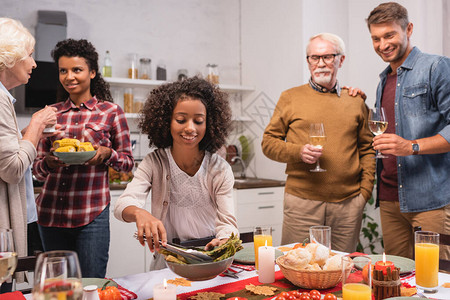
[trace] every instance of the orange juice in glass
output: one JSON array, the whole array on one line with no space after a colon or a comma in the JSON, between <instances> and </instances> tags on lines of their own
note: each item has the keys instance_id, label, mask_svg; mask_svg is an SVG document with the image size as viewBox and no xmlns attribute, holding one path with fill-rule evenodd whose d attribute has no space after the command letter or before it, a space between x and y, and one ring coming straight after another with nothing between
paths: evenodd
<instances>
[{"instance_id":1,"label":"orange juice in glass","mask_svg":"<svg viewBox=\"0 0 450 300\"><path fill-rule=\"evenodd\" d=\"M439 235L438 233L423 231L417 231L415 234L415 269L416 283L417 287L425 292L433 292L437 291L438 283L439 259Z\"/></svg>"},{"instance_id":2,"label":"orange juice in glass","mask_svg":"<svg viewBox=\"0 0 450 300\"><path fill-rule=\"evenodd\" d=\"M372 300L372 271L371 258L366 255L354 255L350 254L342 257L342 290L343 300ZM362 271L366 267L368 271L366 280L363 280Z\"/></svg>"},{"instance_id":3,"label":"orange juice in glass","mask_svg":"<svg viewBox=\"0 0 450 300\"><path fill-rule=\"evenodd\" d=\"M371 289L369 285L358 283L348 283L344 285L342 289L343 299L348 300L371 300L372 298L371 293Z\"/></svg>"},{"instance_id":4,"label":"orange juice in glass","mask_svg":"<svg viewBox=\"0 0 450 300\"><path fill-rule=\"evenodd\" d=\"M270 227L263 227L259 226L254 228L254 237L253 235L254 241L255 261L255 266L258 271L258 251L259 247L264 246L265 246L267 241L267 246L272 246L272 228Z\"/></svg>"}]
</instances>

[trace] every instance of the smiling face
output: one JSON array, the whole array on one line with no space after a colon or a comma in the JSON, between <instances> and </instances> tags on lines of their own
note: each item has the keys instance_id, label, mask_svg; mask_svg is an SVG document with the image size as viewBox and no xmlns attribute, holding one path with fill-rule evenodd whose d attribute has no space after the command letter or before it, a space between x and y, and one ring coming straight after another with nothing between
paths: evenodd
<instances>
[{"instance_id":1,"label":"smiling face","mask_svg":"<svg viewBox=\"0 0 450 300\"><path fill-rule=\"evenodd\" d=\"M198 148L200 141L204 138L206 130L206 107L200 100L187 97L178 101L173 111L171 125L171 133L173 140L173 147L188 148Z\"/></svg>"},{"instance_id":2,"label":"smiling face","mask_svg":"<svg viewBox=\"0 0 450 300\"><path fill-rule=\"evenodd\" d=\"M30 78L33 69L35 69L37 65L32 55L35 49L32 49L27 52L29 53L27 57L19 61L11 68L7 70L7 77L9 82L9 86L15 87L22 84L26 84Z\"/></svg>"},{"instance_id":3,"label":"smiling face","mask_svg":"<svg viewBox=\"0 0 450 300\"><path fill-rule=\"evenodd\" d=\"M96 74L94 70L89 70L89 67L84 58L80 57L73 57L61 56L58 61L59 75L59 79L64 89L70 94L70 98L77 103L79 99L82 102L89 100L92 96L90 93L90 81L94 78Z\"/></svg>"},{"instance_id":4,"label":"smiling face","mask_svg":"<svg viewBox=\"0 0 450 300\"><path fill-rule=\"evenodd\" d=\"M323 59L319 59L319 61L317 65L308 64L312 79L314 82L328 89L332 89L335 85L337 80L337 73L339 68L341 67L345 57L344 55L339 55L335 57L333 62L329 64L326 64ZM331 42L320 38L316 38L311 40L308 46L307 51L307 56L321 56L329 54L338 54L337 47Z\"/></svg>"},{"instance_id":5,"label":"smiling face","mask_svg":"<svg viewBox=\"0 0 450 300\"><path fill-rule=\"evenodd\" d=\"M371 38L375 52L386 62L390 63L391 69L395 72L398 67L402 64L409 54L412 48L409 40L413 30L413 24L409 23L405 29L395 22L391 22L389 23L371 24L370 27Z\"/></svg>"}]
</instances>

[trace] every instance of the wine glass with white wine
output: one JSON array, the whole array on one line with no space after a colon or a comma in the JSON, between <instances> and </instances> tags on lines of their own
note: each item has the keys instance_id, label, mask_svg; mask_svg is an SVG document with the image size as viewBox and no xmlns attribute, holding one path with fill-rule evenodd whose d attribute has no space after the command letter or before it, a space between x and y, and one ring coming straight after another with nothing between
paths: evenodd
<instances>
[{"instance_id":1,"label":"wine glass with white wine","mask_svg":"<svg viewBox=\"0 0 450 300\"><path fill-rule=\"evenodd\" d=\"M13 240L12 229L0 228L0 288L2 283L6 281L14 272L16 268L17 264L17 254L14 250L14 244Z\"/></svg>"},{"instance_id":2,"label":"wine glass with white wine","mask_svg":"<svg viewBox=\"0 0 450 300\"><path fill-rule=\"evenodd\" d=\"M383 107L376 107L374 108L369 110L369 117L368 121L370 130L375 136L380 135L385 132L386 128L387 130L388 123L385 116L385 112ZM386 158L386 156L382 155L381 152L376 151L376 155L375 158Z\"/></svg>"},{"instance_id":3,"label":"wine glass with white wine","mask_svg":"<svg viewBox=\"0 0 450 300\"><path fill-rule=\"evenodd\" d=\"M326 142L326 137L323 123L313 123L310 125L309 142L309 143L313 146L317 148L322 149ZM321 168L319 163L319 159L317 159L316 166L315 168L310 170L310 172L326 172L326 170Z\"/></svg>"},{"instance_id":4,"label":"wine glass with white wine","mask_svg":"<svg viewBox=\"0 0 450 300\"><path fill-rule=\"evenodd\" d=\"M81 300L83 295L83 290L81 278L81 270L76 252L72 251L58 251L50 251L39 254L36 264L34 284L32 293L35 300L55 299L76 300Z\"/></svg>"}]
</instances>

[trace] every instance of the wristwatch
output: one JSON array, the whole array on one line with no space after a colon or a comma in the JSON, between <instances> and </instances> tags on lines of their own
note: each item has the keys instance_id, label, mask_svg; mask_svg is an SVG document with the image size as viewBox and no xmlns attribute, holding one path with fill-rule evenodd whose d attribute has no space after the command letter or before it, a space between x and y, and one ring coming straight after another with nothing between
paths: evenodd
<instances>
[{"instance_id":1,"label":"wristwatch","mask_svg":"<svg viewBox=\"0 0 450 300\"><path fill-rule=\"evenodd\" d=\"M416 140L414 140L413 139L412 144L413 155L418 155L420 150L420 147Z\"/></svg>"}]
</instances>

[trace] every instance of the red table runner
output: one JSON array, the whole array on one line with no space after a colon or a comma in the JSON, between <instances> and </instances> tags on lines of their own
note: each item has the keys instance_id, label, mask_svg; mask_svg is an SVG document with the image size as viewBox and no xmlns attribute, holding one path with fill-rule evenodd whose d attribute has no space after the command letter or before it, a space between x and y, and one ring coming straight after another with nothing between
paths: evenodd
<instances>
[{"instance_id":1,"label":"red table runner","mask_svg":"<svg viewBox=\"0 0 450 300\"><path fill-rule=\"evenodd\" d=\"M213 287L189 292L177 295L177 300L186 300L195 295L201 292L214 292L218 293L225 294L224 298L242 297L253 300L271 299L275 296L255 295L249 291L245 289L245 286L250 284L257 285L263 285L258 280L258 276L256 276L251 278ZM276 287L278 290L274 293L277 294L284 291L299 290L300 292L305 291L311 291L308 289L303 289L296 286L290 283L283 275L281 271L277 271L275 274L275 282L270 284L264 284L264 285ZM330 289L320 290L321 294L332 293L337 296L341 296L341 284L339 284L335 287Z\"/></svg>"}]
</instances>

